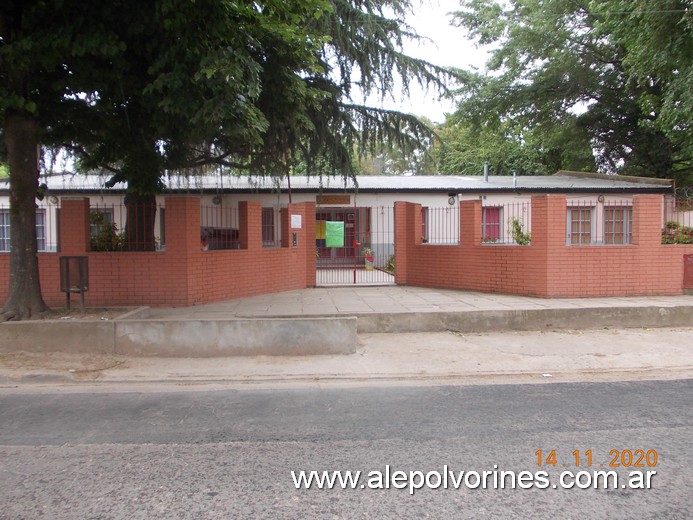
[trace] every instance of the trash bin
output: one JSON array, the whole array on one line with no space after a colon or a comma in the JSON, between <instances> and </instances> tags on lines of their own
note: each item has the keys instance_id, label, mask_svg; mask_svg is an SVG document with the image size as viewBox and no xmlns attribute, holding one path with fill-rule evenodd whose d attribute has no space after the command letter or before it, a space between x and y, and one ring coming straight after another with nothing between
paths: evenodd
<instances>
[{"instance_id":1,"label":"trash bin","mask_svg":"<svg viewBox=\"0 0 693 520\"><path fill-rule=\"evenodd\" d=\"M88 257L84 256L64 256L60 258L60 290L66 294L66 306L69 311L70 307L70 294L75 293L80 293L80 303L83 314L85 310L84 301L84 294L88 289Z\"/></svg>"}]
</instances>

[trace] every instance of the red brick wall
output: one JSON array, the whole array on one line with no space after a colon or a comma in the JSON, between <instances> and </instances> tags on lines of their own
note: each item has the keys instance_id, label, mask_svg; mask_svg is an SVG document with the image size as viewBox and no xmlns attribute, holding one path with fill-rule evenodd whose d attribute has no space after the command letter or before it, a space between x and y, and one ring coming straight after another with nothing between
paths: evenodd
<instances>
[{"instance_id":1,"label":"red brick wall","mask_svg":"<svg viewBox=\"0 0 693 520\"><path fill-rule=\"evenodd\" d=\"M85 299L88 306L141 305L164 306L184 306L240 297L309 287L315 285L315 205L310 203L292 205L286 213L302 215L302 228L281 230L289 239L283 248L263 248L261 237L261 206L256 203L242 203L240 209L240 235L247 249L212 251L202 251L200 241L200 203L197 197L167 197L166 202L166 250L161 252L115 253L89 252L89 209L87 200L66 200L61 207L60 254L40 253L39 260L42 291L47 304L61 307L66 299L59 289L59 257L64 254L88 256L90 285ZM0 254L0 300L6 298L9 275L9 254ZM297 232L297 247L291 246L291 235ZM288 217L283 224L289 229L290 223Z\"/></svg>"},{"instance_id":2,"label":"red brick wall","mask_svg":"<svg viewBox=\"0 0 693 520\"><path fill-rule=\"evenodd\" d=\"M633 207L633 246L567 246L565 242L566 218L566 196L548 195L532 198L532 243L528 246L481 245L481 203L477 201L462 202L460 214L461 244L457 246L438 246L421 243L420 205L398 202L395 206L396 281L401 284L552 297L566 297L681 294L684 286L684 255L693 254L693 245L661 245L661 195L635 195ZM253 295L310 287L315 285L315 203L294 204L282 214L282 248L262 248L261 208L259 203L242 203L239 208L241 250L202 251L200 245L200 203L197 197L168 197L166 201L166 252L110 253L89 252L89 209L86 200L65 200L61 210L61 254L39 253L42 289L46 303L55 306L62 305L65 297L59 290L59 255L86 255L89 259L90 289L85 299L89 306L122 305L183 306ZM6 297L10 255L0 252L0 301ZM302 215L301 229L290 229L290 214ZM292 233L297 233L297 247L292 246Z\"/></svg>"},{"instance_id":3,"label":"red brick wall","mask_svg":"<svg viewBox=\"0 0 693 520\"><path fill-rule=\"evenodd\" d=\"M190 278L192 285L190 292L192 298L191 305L211 301L305 288L315 286L315 205L311 203L294 204L282 210L282 247L266 248L262 246L261 221L262 223L261 204L254 202L240 203L239 209L241 245L247 245L247 249L236 250L204 251L199 250L191 252L191 265L197 266L196 271ZM301 215L302 229L290 229L290 214ZM292 247L291 233L297 233L297 247Z\"/></svg>"},{"instance_id":4,"label":"red brick wall","mask_svg":"<svg viewBox=\"0 0 693 520\"><path fill-rule=\"evenodd\" d=\"M397 283L412 285L551 297L621 296L634 295L677 295L683 292L683 255L693 252L693 246L661 245L661 195L635 195L633 207L633 246L566 246L566 197L561 195L547 195L532 198L532 242L529 246L485 245L481 243L481 201L468 201L461 204L460 218L461 242L459 246L440 246L417 243L420 228L415 218L420 212L418 204L396 203Z\"/></svg>"},{"instance_id":5,"label":"red brick wall","mask_svg":"<svg viewBox=\"0 0 693 520\"><path fill-rule=\"evenodd\" d=\"M684 255L684 286L683 284L684 289L693 289L693 254Z\"/></svg>"}]
</instances>

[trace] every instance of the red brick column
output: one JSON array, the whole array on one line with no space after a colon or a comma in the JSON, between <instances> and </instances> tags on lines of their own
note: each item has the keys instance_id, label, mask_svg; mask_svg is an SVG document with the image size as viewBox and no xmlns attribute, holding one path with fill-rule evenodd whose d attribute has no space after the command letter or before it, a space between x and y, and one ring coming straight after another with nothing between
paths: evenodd
<instances>
[{"instance_id":1,"label":"red brick column","mask_svg":"<svg viewBox=\"0 0 693 520\"><path fill-rule=\"evenodd\" d=\"M290 216L293 212L295 214L299 211L296 206L292 204L288 204L286 208L282 208L280 213L281 247L283 248L287 248L291 247L292 232L290 225Z\"/></svg>"},{"instance_id":2,"label":"red brick column","mask_svg":"<svg viewBox=\"0 0 693 520\"><path fill-rule=\"evenodd\" d=\"M395 236L395 280L397 284L404 285L408 284L409 260L415 246L421 244L421 205L412 203L399 201L394 204Z\"/></svg>"},{"instance_id":3,"label":"red brick column","mask_svg":"<svg viewBox=\"0 0 693 520\"><path fill-rule=\"evenodd\" d=\"M566 229L567 199L565 195L542 195L531 197L531 248L534 254L532 261L532 277L536 295L547 297L560 295L565 281L563 280L564 270L562 254L566 247Z\"/></svg>"},{"instance_id":4,"label":"red brick column","mask_svg":"<svg viewBox=\"0 0 693 520\"><path fill-rule=\"evenodd\" d=\"M165 257L170 261L165 263L165 275L169 291L175 295L173 305L192 305L196 300L195 289L198 285L197 281L202 274L198 261L200 257L201 243L200 226L201 228L200 201L198 197L172 197L165 197L166 220L165 224L166 236L166 244Z\"/></svg>"},{"instance_id":5,"label":"red brick column","mask_svg":"<svg viewBox=\"0 0 693 520\"><path fill-rule=\"evenodd\" d=\"M304 246L306 258L305 260L306 268L306 287L314 287L316 282L316 207L315 202L306 202L297 205L302 211L302 223L303 227L299 236L299 248Z\"/></svg>"},{"instance_id":6,"label":"red brick column","mask_svg":"<svg viewBox=\"0 0 693 520\"><path fill-rule=\"evenodd\" d=\"M567 200L565 195L542 195L538 196L533 196L531 202L531 245L537 247L545 249L550 247L555 253L555 248L560 248L566 246L566 230Z\"/></svg>"},{"instance_id":7,"label":"red brick column","mask_svg":"<svg viewBox=\"0 0 693 520\"><path fill-rule=\"evenodd\" d=\"M480 200L470 200L460 202L460 244L465 246L474 245L480 245L482 240L482 204Z\"/></svg>"},{"instance_id":8,"label":"red brick column","mask_svg":"<svg viewBox=\"0 0 693 520\"><path fill-rule=\"evenodd\" d=\"M241 201L239 204L239 231L240 245L241 249L258 250L262 250L262 208L261 203L255 202Z\"/></svg>"},{"instance_id":9,"label":"red brick column","mask_svg":"<svg viewBox=\"0 0 693 520\"><path fill-rule=\"evenodd\" d=\"M90 250L90 206L88 198L62 198L60 213L60 252L64 255L82 255Z\"/></svg>"},{"instance_id":10,"label":"red brick column","mask_svg":"<svg viewBox=\"0 0 693 520\"><path fill-rule=\"evenodd\" d=\"M165 197L166 220L165 224L166 234L166 253L181 254L187 255L190 251L199 251L201 247L201 241L200 228L201 224L200 207L200 199L197 197Z\"/></svg>"},{"instance_id":11,"label":"red brick column","mask_svg":"<svg viewBox=\"0 0 693 520\"><path fill-rule=\"evenodd\" d=\"M635 195L633 198L633 207L632 224L633 244L643 246L658 246L661 244L662 222L662 214L663 196L652 194L650 195Z\"/></svg>"}]
</instances>

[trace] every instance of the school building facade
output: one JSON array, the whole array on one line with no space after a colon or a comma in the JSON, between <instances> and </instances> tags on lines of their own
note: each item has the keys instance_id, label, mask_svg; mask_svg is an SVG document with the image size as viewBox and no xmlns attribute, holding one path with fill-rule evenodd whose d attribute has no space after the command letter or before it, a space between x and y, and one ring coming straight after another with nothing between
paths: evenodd
<instances>
[{"instance_id":1,"label":"school building facade","mask_svg":"<svg viewBox=\"0 0 693 520\"><path fill-rule=\"evenodd\" d=\"M670 181L563 172L550 177L360 177L356 179L292 177L281 181L240 177L168 177L166 191L159 197L151 225L154 235L146 248L131 248L123 234L134 209L123 206L124 191L103 189L103 177L65 174L46 178L46 197L37 203L37 230L42 291L49 306L62 306L66 295L60 291L59 263L62 256L78 256L87 258L89 281L86 303L91 306L188 306L221 300L324 285L397 284L552 297L675 295L693 288L693 228L691 205L676 200ZM5 298L9 273L9 224L6 187L0 183L0 298Z\"/></svg>"}]
</instances>

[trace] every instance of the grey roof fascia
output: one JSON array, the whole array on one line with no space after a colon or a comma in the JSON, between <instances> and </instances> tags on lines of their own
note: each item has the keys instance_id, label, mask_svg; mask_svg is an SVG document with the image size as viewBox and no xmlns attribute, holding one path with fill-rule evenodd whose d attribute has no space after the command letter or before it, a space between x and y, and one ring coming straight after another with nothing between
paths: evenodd
<instances>
[{"instance_id":1,"label":"grey roof fascia","mask_svg":"<svg viewBox=\"0 0 693 520\"><path fill-rule=\"evenodd\" d=\"M673 184L670 180L611 176L570 172L561 172L557 175L544 177L536 176L517 177L517 185L513 187L513 178L508 176L490 178L486 181L480 176L380 177L362 177L358 188L352 185L346 187L339 181L333 186L328 178L326 185L313 184L314 178L296 177L291 189L292 193L331 194L376 193L455 193L459 194L520 193L604 193L611 192L665 194L673 191ZM284 184L253 183L246 179L240 178L226 185L214 185L214 178L199 178L199 185L181 185L171 180L161 194L275 193L288 193L288 186ZM85 195L120 194L127 192L125 187L103 188L101 178L82 179L74 184L57 182L58 176L49 180L50 192L57 194L73 194L80 193ZM9 192L8 179L0 179L0 193Z\"/></svg>"}]
</instances>

